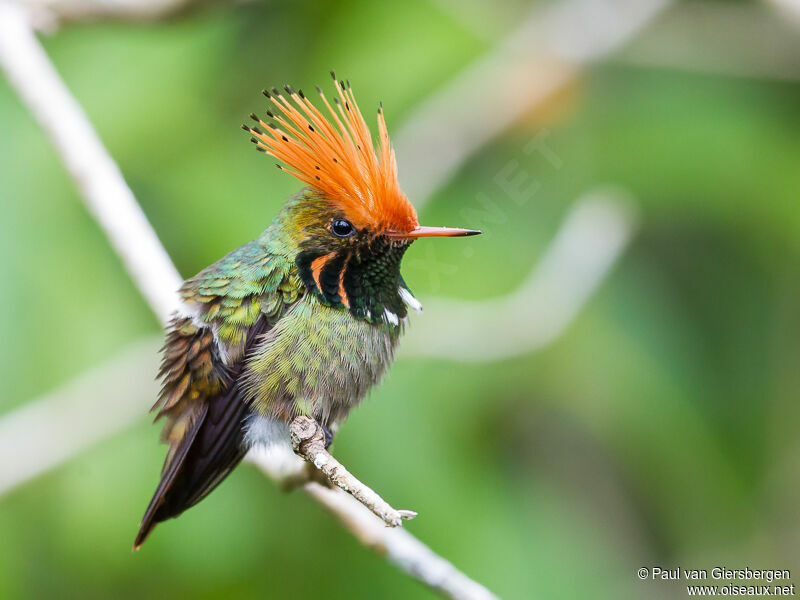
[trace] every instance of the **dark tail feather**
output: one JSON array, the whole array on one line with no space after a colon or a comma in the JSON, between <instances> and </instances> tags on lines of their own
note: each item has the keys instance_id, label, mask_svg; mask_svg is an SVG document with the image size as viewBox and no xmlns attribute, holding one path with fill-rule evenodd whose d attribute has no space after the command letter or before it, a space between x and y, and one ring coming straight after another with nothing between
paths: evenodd
<instances>
[{"instance_id":1,"label":"dark tail feather","mask_svg":"<svg viewBox=\"0 0 800 600\"><path fill-rule=\"evenodd\" d=\"M167 494L174 482L179 471L186 459L187 455L198 432L201 427L207 413L208 406L204 405L201 413L196 419L190 430L186 434L170 464L164 471L158 486L150 502L142 519L138 533L133 546L133 550L138 550L141 546L157 523L165 519L156 518L157 513L164 502Z\"/></svg>"},{"instance_id":2,"label":"dark tail feather","mask_svg":"<svg viewBox=\"0 0 800 600\"><path fill-rule=\"evenodd\" d=\"M250 411L241 391L238 381L244 366L244 361L240 361L236 368L228 374L230 383L229 387L203 403L200 413L183 439L165 471L142 520L133 548L138 549L158 523L177 516L204 498L233 470L246 454L243 444L244 436L244 421ZM268 320L262 315L249 331L245 352L246 354L269 328Z\"/></svg>"},{"instance_id":3,"label":"dark tail feather","mask_svg":"<svg viewBox=\"0 0 800 600\"><path fill-rule=\"evenodd\" d=\"M163 475L143 518L133 548L138 550L157 523L177 516L204 498L225 478L242 459L246 453L243 447L244 420L248 413L248 407L241 399L238 387L235 383L230 390L219 395L205 404L203 411L195 421Z\"/></svg>"}]
</instances>

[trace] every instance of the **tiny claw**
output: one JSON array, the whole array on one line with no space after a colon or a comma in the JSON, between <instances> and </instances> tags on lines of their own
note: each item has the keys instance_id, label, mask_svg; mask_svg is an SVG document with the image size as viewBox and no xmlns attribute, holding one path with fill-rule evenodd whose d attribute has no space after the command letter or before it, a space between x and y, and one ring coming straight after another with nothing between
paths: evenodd
<instances>
[{"instance_id":1,"label":"tiny claw","mask_svg":"<svg viewBox=\"0 0 800 600\"><path fill-rule=\"evenodd\" d=\"M325 425L321 425L322 430L324 435L324 446L326 450L329 448L333 441L333 434L329 428L329 427Z\"/></svg>"}]
</instances>

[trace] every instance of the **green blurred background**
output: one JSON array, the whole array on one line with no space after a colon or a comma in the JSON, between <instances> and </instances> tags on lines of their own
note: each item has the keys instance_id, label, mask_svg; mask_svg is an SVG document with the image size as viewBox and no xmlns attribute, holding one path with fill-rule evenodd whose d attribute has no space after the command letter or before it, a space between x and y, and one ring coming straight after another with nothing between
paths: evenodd
<instances>
[{"instance_id":1,"label":"green blurred background","mask_svg":"<svg viewBox=\"0 0 800 600\"><path fill-rule=\"evenodd\" d=\"M390 375L340 431L334 451L344 464L395 504L420 511L408 530L503 598L683 598L680 586L636 580L639 566L797 568L798 562L800 326L800 29L766 2L687 2L670 9L624 48L580 73L573 83L480 149L426 205L419 221L485 228L482 238L437 245L438 259L454 267L430 276L422 247L411 248L403 274L423 304L432 295L477 300L508 294L526 278L578 196L602 184L621 186L632 196L639 227L622 257L565 333L542 350L477 365L403 355ZM227 6L206 6L156 23L71 23L42 42L118 164L181 274L187 277L259 233L297 184L254 151L239 126L250 112L264 110L261 88L286 83L306 89L325 84L331 67L352 81L363 110L383 100L391 132L399 129L415 107L499 44L532 7L524 0L502 4L442 0L309 2L269 1ZM365 549L306 496L281 493L251 466L240 467L213 495L177 520L161 526L140 553L128 550L157 478L164 450L144 411L134 426L98 444L64 465L0 497L0 598L430 598L432 594ZM0 414L9 413L146 338L160 328L78 195L47 139L4 80L0 80L0 334ZM542 186L533 199L496 223L465 223L463 206L479 193L498 195L493 177L514 159ZM557 169L520 148L544 127L564 167Z\"/></svg>"}]
</instances>

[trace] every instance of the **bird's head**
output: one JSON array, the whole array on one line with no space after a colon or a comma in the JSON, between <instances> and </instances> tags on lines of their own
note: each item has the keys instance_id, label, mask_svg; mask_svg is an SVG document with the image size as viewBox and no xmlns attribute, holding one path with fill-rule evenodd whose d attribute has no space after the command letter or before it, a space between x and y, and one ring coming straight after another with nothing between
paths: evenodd
<instances>
[{"instance_id":1,"label":"bird's head","mask_svg":"<svg viewBox=\"0 0 800 600\"><path fill-rule=\"evenodd\" d=\"M376 152L369 129L355 100L349 82L339 81L331 71L336 89L333 107L320 88L316 88L329 117L310 102L303 93L287 86L284 94L275 89L263 92L274 106L267 113L268 121L250 115L262 128L244 126L259 150L283 162L277 166L307 184L307 188L285 206L280 225L291 234L299 275L308 289L324 304L349 309L357 318L396 325L407 313L406 307L420 308L400 275L400 262L405 251L414 240L424 237L453 237L479 234L477 230L419 226L415 209L400 188L394 151L390 143L382 108L378 109L379 144Z\"/></svg>"}]
</instances>

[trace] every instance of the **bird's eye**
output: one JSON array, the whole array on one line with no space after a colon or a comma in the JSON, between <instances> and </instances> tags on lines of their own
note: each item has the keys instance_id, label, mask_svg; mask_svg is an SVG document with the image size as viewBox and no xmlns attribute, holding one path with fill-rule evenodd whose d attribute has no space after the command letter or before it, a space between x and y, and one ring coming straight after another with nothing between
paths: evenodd
<instances>
[{"instance_id":1,"label":"bird's eye","mask_svg":"<svg viewBox=\"0 0 800 600\"><path fill-rule=\"evenodd\" d=\"M352 224L348 220L337 218L332 221L331 229L334 234L339 237L348 237L354 234L356 230Z\"/></svg>"}]
</instances>

